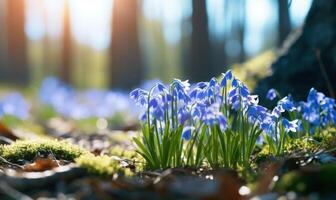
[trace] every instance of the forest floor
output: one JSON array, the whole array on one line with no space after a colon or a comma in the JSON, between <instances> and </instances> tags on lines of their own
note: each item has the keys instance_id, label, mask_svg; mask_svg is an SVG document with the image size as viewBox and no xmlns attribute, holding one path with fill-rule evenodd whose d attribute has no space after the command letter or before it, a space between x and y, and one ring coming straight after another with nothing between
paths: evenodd
<instances>
[{"instance_id":1,"label":"forest floor","mask_svg":"<svg viewBox=\"0 0 336 200\"><path fill-rule=\"evenodd\" d=\"M180 168L152 171L144 169L144 162L136 153L130 139L135 133L131 131L119 132L108 131L88 134L73 130L65 132L67 123L46 127L49 133L48 138L20 141L16 134L1 124L0 129L0 140L2 145L0 149L0 199L336 199L336 192L335 188L336 180L336 153L334 149L321 145L316 141L297 141L287 147L286 156L279 158L270 157L263 153L262 149L256 151L251 162L251 168L246 171L221 168L222 169L213 169L206 167L196 169L190 168ZM336 147L336 129L328 132L328 147Z\"/></svg>"}]
</instances>

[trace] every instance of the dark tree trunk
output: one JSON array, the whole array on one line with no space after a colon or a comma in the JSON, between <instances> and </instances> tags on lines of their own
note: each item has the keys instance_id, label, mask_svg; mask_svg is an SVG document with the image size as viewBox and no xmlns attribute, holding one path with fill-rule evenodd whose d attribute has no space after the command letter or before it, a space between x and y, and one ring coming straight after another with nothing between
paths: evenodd
<instances>
[{"instance_id":1,"label":"dark tree trunk","mask_svg":"<svg viewBox=\"0 0 336 200\"><path fill-rule=\"evenodd\" d=\"M29 82L29 68L27 63L26 46L26 38L24 29L25 21L25 0L6 0L7 7L6 24L7 35L6 33L7 41L7 58L8 80L13 83L23 85Z\"/></svg>"},{"instance_id":2,"label":"dark tree trunk","mask_svg":"<svg viewBox=\"0 0 336 200\"><path fill-rule=\"evenodd\" d=\"M212 77L216 75L215 66L213 66L211 50L209 35L208 24L208 19L206 7L206 1L202 0L192 0L192 26L191 49L190 65L187 65L185 73L189 78L190 76L191 81L205 81Z\"/></svg>"},{"instance_id":3,"label":"dark tree trunk","mask_svg":"<svg viewBox=\"0 0 336 200\"><path fill-rule=\"evenodd\" d=\"M62 53L62 61L60 71L60 78L65 82L70 84L71 78L72 51L71 38L71 25L70 20L69 5L68 1L65 1L64 11L63 26L63 35L62 42L63 46Z\"/></svg>"},{"instance_id":4,"label":"dark tree trunk","mask_svg":"<svg viewBox=\"0 0 336 200\"><path fill-rule=\"evenodd\" d=\"M278 46L281 46L289 34L291 30L291 23L290 19L289 10L288 0L278 0L278 35L279 33L278 40Z\"/></svg>"},{"instance_id":5,"label":"dark tree trunk","mask_svg":"<svg viewBox=\"0 0 336 200\"><path fill-rule=\"evenodd\" d=\"M139 13L138 1L134 0L115 0L113 8L112 27L112 35L110 56L111 60L110 67L110 87L122 89L130 89L140 84L143 78L143 67L141 59L140 49L138 35L138 11Z\"/></svg>"},{"instance_id":6,"label":"dark tree trunk","mask_svg":"<svg viewBox=\"0 0 336 200\"><path fill-rule=\"evenodd\" d=\"M276 61L271 65L273 73L272 76L260 81L256 91L260 95L264 96L269 88L273 87L279 90L281 95L286 95L290 93L298 99L305 99L310 88L313 87L330 96L334 96L336 88L336 5L336 1L326 0L314 0L305 20L304 26L298 31L288 38L280 55Z\"/></svg>"}]
</instances>

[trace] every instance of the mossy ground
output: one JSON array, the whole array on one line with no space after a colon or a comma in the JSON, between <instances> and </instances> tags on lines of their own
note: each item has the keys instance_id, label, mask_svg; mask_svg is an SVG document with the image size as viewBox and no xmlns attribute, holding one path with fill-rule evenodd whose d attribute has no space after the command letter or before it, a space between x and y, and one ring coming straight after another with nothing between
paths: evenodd
<instances>
[{"instance_id":1,"label":"mossy ground","mask_svg":"<svg viewBox=\"0 0 336 200\"><path fill-rule=\"evenodd\" d=\"M95 175L103 177L108 177L113 175L117 173L129 176L133 175L133 174L130 169L126 168L122 168L119 162L120 161L114 160L110 157L106 155L100 156L95 156L92 154L87 154L82 156L81 156L75 160L79 167L86 169L89 174Z\"/></svg>"},{"instance_id":2,"label":"mossy ground","mask_svg":"<svg viewBox=\"0 0 336 200\"><path fill-rule=\"evenodd\" d=\"M55 158L69 161L73 161L80 156L89 152L85 150L76 145L71 144L68 142L60 140L46 139L37 139L35 140L23 140L17 141L9 145L4 145L0 146L0 156L11 162L16 163L20 160L24 160L29 161L33 160L35 157L40 156L52 154Z\"/></svg>"},{"instance_id":3,"label":"mossy ground","mask_svg":"<svg viewBox=\"0 0 336 200\"><path fill-rule=\"evenodd\" d=\"M100 156L96 156L88 151L83 149L78 146L63 140L45 139L39 139L35 140L23 140L17 141L12 144L8 145L0 145L0 156L8 161L12 163L18 164L22 164L19 160L29 161L27 162L33 161L35 157L42 156L46 156L51 154L57 159L59 159L74 162L81 168L85 169L89 174L103 177L107 177L111 176L116 173L125 175L129 176L133 174L128 168L122 168L119 161L112 159L109 155ZM121 151L121 148L120 151L111 151L116 152L110 155L116 155L132 159L136 157L136 153L132 151Z\"/></svg>"}]
</instances>

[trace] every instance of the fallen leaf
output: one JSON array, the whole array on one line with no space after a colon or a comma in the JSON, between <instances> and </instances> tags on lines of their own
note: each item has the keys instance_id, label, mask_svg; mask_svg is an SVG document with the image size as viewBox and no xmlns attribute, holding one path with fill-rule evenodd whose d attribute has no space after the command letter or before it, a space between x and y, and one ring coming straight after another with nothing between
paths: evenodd
<instances>
[{"instance_id":1,"label":"fallen leaf","mask_svg":"<svg viewBox=\"0 0 336 200\"><path fill-rule=\"evenodd\" d=\"M40 157L35 159L33 163L31 163L24 165L23 170L27 172L40 172L52 169L58 167L59 167L59 165L58 161L52 158L52 156L48 156L47 158L40 158Z\"/></svg>"}]
</instances>

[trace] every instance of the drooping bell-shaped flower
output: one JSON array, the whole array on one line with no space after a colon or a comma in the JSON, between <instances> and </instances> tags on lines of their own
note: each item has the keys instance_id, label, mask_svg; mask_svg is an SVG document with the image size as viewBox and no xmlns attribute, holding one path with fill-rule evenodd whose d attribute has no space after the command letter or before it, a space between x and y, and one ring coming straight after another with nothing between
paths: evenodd
<instances>
[{"instance_id":1,"label":"drooping bell-shaped flower","mask_svg":"<svg viewBox=\"0 0 336 200\"><path fill-rule=\"evenodd\" d=\"M273 89L270 89L267 93L266 98L270 100L274 100L277 96L277 91L276 90L272 88Z\"/></svg>"}]
</instances>

